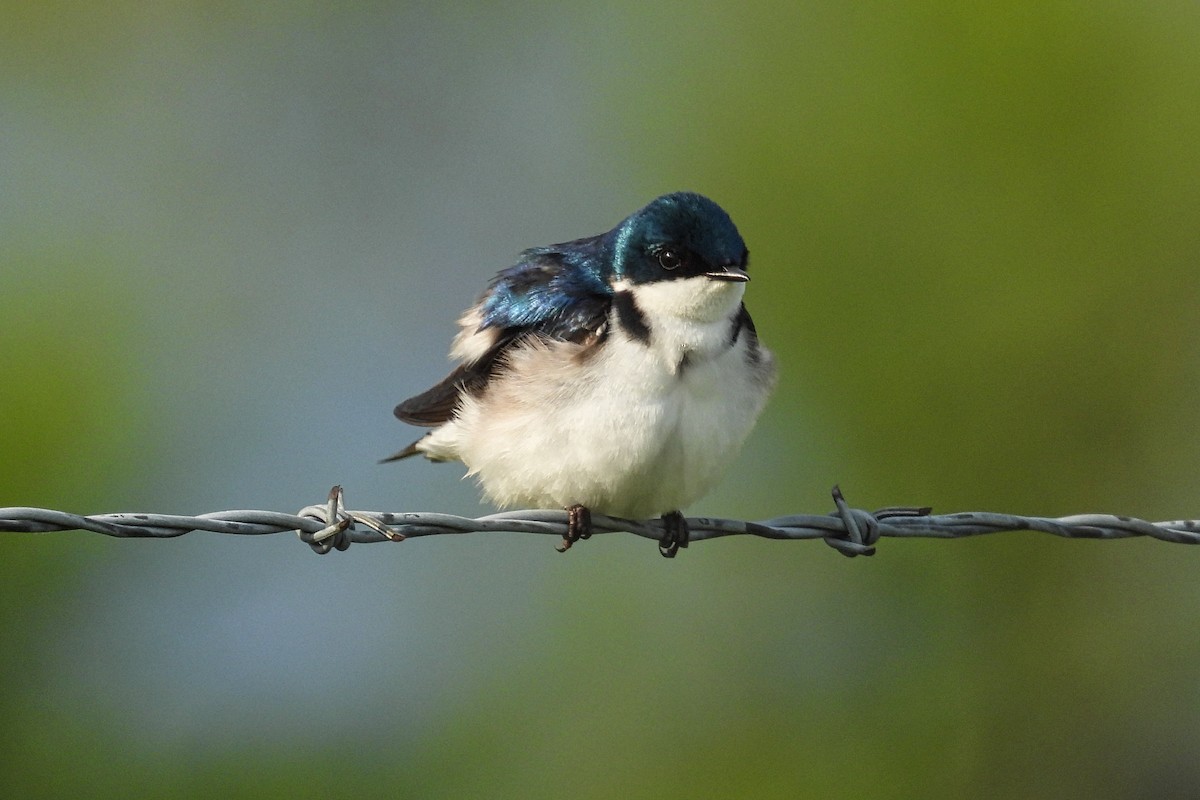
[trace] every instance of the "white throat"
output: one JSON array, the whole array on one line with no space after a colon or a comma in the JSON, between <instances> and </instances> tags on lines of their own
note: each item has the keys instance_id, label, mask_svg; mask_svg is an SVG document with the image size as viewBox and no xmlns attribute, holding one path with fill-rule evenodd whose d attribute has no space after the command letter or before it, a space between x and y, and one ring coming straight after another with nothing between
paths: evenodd
<instances>
[{"instance_id":1,"label":"white throat","mask_svg":"<svg viewBox=\"0 0 1200 800\"><path fill-rule=\"evenodd\" d=\"M684 321L700 324L717 322L731 318L741 304L746 286L745 282L715 280L702 275L684 279L659 281L641 284L633 284L623 280L614 283L613 288L618 291L624 290L632 293L640 310L652 321L674 318Z\"/></svg>"},{"instance_id":2,"label":"white throat","mask_svg":"<svg viewBox=\"0 0 1200 800\"><path fill-rule=\"evenodd\" d=\"M613 289L629 292L650 329L650 349L658 354L673 369L685 359L692 360L714 357L729 348L732 319L739 309L745 290L745 282L722 281L698 276L692 278L636 284L618 280Z\"/></svg>"}]
</instances>

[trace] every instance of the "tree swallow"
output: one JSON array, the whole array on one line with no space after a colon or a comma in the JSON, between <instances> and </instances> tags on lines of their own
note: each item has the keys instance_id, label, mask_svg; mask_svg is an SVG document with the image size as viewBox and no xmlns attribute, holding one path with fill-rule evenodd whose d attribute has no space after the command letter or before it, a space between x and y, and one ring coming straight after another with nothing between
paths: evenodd
<instances>
[{"instance_id":1,"label":"tree swallow","mask_svg":"<svg viewBox=\"0 0 1200 800\"><path fill-rule=\"evenodd\" d=\"M708 492L740 448L762 410L776 378L773 355L761 345L743 299L747 280L748 250L727 212L700 194L681 192L660 196L604 234L526 250L516 265L500 271L478 302L464 313L449 355L460 364L440 383L394 408L400 421L434 429L386 461L422 454L431 461L463 461L490 500L499 506L562 507L568 511L568 532L559 550L591 534L591 511L634 520L661 514L664 532L659 551L669 558L688 543L688 530L680 509Z\"/></svg>"}]
</instances>

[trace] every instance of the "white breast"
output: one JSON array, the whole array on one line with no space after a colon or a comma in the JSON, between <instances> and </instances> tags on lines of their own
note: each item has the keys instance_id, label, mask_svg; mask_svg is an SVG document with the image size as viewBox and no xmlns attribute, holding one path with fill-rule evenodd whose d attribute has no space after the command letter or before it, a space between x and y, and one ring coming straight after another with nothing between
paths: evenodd
<instances>
[{"instance_id":1,"label":"white breast","mask_svg":"<svg viewBox=\"0 0 1200 800\"><path fill-rule=\"evenodd\" d=\"M747 330L730 346L733 322L745 285L698 278L628 287L651 330L649 346L613 324L603 345L590 349L571 343L531 343L514 352L506 370L493 378L482 397L465 401L456 419L433 432L419 446L432 456L463 460L491 500L502 506L564 507L580 503L599 513L638 518L680 509L709 491L743 443L764 405L775 376L770 354L760 349L756 360L747 355L752 337Z\"/></svg>"}]
</instances>

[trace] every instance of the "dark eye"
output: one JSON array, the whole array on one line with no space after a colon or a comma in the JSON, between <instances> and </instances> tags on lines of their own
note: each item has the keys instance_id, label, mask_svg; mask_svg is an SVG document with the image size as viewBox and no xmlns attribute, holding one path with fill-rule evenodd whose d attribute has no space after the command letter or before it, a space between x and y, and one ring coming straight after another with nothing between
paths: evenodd
<instances>
[{"instance_id":1,"label":"dark eye","mask_svg":"<svg viewBox=\"0 0 1200 800\"><path fill-rule=\"evenodd\" d=\"M674 249L667 248L658 251L657 256L660 266L666 270L673 270L679 267L682 263L682 256L680 252Z\"/></svg>"}]
</instances>

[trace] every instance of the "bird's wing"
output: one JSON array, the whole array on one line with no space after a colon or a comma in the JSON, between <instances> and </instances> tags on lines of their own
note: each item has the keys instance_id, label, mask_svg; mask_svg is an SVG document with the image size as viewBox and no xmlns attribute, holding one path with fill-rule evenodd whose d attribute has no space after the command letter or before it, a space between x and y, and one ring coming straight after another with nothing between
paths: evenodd
<instances>
[{"instance_id":1,"label":"bird's wing","mask_svg":"<svg viewBox=\"0 0 1200 800\"><path fill-rule=\"evenodd\" d=\"M476 359L459 365L444 379L426 391L404 401L395 407L394 414L400 420L410 424L430 427L440 425L453 417L462 393L475 394L485 386L500 355L519 338L519 334L502 335L485 353Z\"/></svg>"},{"instance_id":2,"label":"bird's wing","mask_svg":"<svg viewBox=\"0 0 1200 800\"><path fill-rule=\"evenodd\" d=\"M546 340L586 343L602 333L612 300L611 289L581 260L598 255L599 236L524 252L520 263L499 273L476 305L463 315L451 355L463 362L434 387L399 404L393 413L401 420L414 425L436 426L452 419L462 394L475 394L483 390L496 368L510 350L533 336Z\"/></svg>"}]
</instances>

